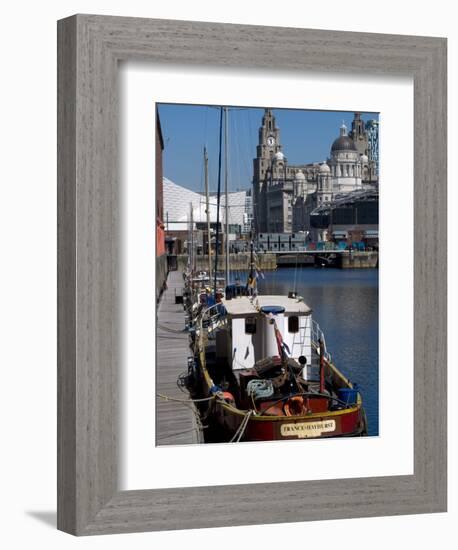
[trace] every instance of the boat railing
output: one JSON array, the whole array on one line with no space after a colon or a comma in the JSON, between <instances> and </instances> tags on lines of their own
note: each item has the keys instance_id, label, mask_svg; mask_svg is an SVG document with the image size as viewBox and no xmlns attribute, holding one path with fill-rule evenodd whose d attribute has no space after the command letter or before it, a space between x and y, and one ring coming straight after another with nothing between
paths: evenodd
<instances>
[{"instance_id":1,"label":"boat railing","mask_svg":"<svg viewBox=\"0 0 458 550\"><path fill-rule=\"evenodd\" d=\"M322 342L324 350L324 356L326 360L330 363L332 362L331 354L327 350L325 336L323 332L318 323L314 320L312 320L312 346L318 351Z\"/></svg>"},{"instance_id":2,"label":"boat railing","mask_svg":"<svg viewBox=\"0 0 458 550\"><path fill-rule=\"evenodd\" d=\"M216 303L202 311L200 318L200 328L206 330L208 334L211 334L216 328L220 327L223 321L225 322L224 316L222 315L222 311L224 307L221 303Z\"/></svg>"}]
</instances>

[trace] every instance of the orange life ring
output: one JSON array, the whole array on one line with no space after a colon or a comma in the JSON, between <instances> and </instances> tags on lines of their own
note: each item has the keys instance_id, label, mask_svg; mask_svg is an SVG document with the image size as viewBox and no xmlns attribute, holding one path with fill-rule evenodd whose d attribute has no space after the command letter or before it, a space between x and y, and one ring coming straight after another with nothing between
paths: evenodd
<instances>
[{"instance_id":1,"label":"orange life ring","mask_svg":"<svg viewBox=\"0 0 458 550\"><path fill-rule=\"evenodd\" d=\"M222 391L222 396L229 404L234 405L235 405L235 399L232 393L225 391L223 393Z\"/></svg>"},{"instance_id":2,"label":"orange life ring","mask_svg":"<svg viewBox=\"0 0 458 550\"><path fill-rule=\"evenodd\" d=\"M284 407L284 411L286 416L299 416L307 413L306 407L302 396L295 396L290 398L285 402Z\"/></svg>"}]
</instances>

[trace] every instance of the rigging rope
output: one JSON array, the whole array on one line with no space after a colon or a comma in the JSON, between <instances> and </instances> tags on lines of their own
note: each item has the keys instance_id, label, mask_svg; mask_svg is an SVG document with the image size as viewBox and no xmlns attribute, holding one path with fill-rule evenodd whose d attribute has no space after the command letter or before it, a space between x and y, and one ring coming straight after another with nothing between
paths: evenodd
<instances>
[{"instance_id":1,"label":"rigging rope","mask_svg":"<svg viewBox=\"0 0 458 550\"><path fill-rule=\"evenodd\" d=\"M249 410L244 417L239 427L229 442L231 443L234 442L239 442L243 436L249 421L250 417L254 414L254 410Z\"/></svg>"},{"instance_id":2,"label":"rigging rope","mask_svg":"<svg viewBox=\"0 0 458 550\"><path fill-rule=\"evenodd\" d=\"M171 401L180 403L184 404L188 404L200 402L204 402L213 400L217 396L213 395L211 396L206 398L192 399L182 399L170 397L163 394L157 393L156 396L161 398L165 400L166 401Z\"/></svg>"}]
</instances>

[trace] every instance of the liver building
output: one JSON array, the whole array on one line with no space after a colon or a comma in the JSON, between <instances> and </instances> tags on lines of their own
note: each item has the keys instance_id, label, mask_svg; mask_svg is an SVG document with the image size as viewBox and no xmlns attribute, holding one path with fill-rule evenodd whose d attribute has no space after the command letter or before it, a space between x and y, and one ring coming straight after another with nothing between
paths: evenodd
<instances>
[{"instance_id":1,"label":"liver building","mask_svg":"<svg viewBox=\"0 0 458 550\"><path fill-rule=\"evenodd\" d=\"M254 226L256 233L287 233L309 230L309 213L323 203L330 202L339 195L346 194L363 189L378 188L378 122L372 120L366 123L361 118L360 113L355 113L351 130L348 134L345 124L341 126L339 135L331 145L330 154L326 161L299 165L290 165L282 149L280 138L280 130L277 126L271 109L265 109L260 129L256 157L253 162L253 202Z\"/></svg>"}]
</instances>

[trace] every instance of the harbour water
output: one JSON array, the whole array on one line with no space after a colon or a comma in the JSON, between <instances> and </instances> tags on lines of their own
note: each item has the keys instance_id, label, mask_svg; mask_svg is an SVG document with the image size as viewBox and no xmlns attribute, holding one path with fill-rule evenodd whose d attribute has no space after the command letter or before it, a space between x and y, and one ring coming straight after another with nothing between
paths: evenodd
<instances>
[{"instance_id":1,"label":"harbour water","mask_svg":"<svg viewBox=\"0 0 458 550\"><path fill-rule=\"evenodd\" d=\"M338 369L354 383L358 384L362 395L368 421L368 436L375 436L379 434L378 341L378 269L320 269L306 268L286 268L264 273L265 279L258 279L259 292L263 294L285 294L294 289L313 310L314 319L319 323L324 332L328 349Z\"/></svg>"}]
</instances>

